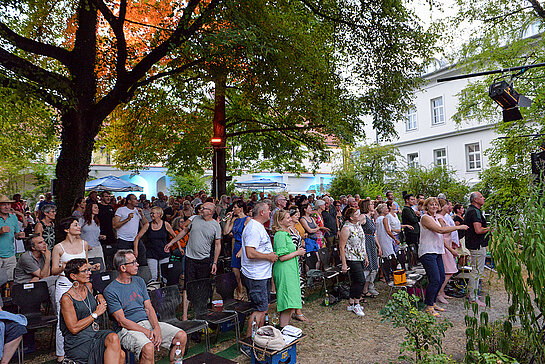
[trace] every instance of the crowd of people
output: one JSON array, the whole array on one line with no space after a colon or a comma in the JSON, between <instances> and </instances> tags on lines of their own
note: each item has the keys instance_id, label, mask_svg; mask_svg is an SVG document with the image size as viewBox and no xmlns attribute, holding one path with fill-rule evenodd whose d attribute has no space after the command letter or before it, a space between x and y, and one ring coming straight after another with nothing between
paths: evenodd
<instances>
[{"instance_id":1,"label":"crowd of people","mask_svg":"<svg viewBox=\"0 0 545 364\"><path fill-rule=\"evenodd\" d=\"M255 309L248 319L247 337L257 327L264 325L272 293L276 295L279 326L284 327L292 320L309 321L303 311L305 295L306 271L320 268L320 259L304 259L322 249L338 251L342 272L350 275L350 292L347 311L363 317L365 299L379 295L375 282L380 279L389 282L395 269L412 258L423 265L429 281L425 296L426 312L436 317L444 309L436 303L449 304L445 286L461 265L469 263L472 267L467 299L483 306L477 294L485 262L488 230L487 223L480 209L485 199L479 192L472 192L467 212L461 204L454 204L443 196L429 197L404 193L404 207L394 200L394 194L389 190L384 199L355 196L315 196L253 193L247 198L233 194L216 200L203 191L187 196L167 196L161 192L150 200L143 194L115 198L109 191L94 192L75 200L71 216L61 219L57 228L56 208L51 193L44 194L33 210L18 194L11 199L0 195L0 271L5 271L8 280L17 284L46 281L53 306L59 316L56 338L56 354L60 362L65 356L82 363L125 362L122 347L136 354L141 363L153 363L155 349L161 346L171 349L170 358L174 359L174 348L178 342L183 348L187 339L183 331L167 324L158 322L147 292L161 278L160 265L174 259L182 260L184 282L207 278L217 273L220 256L226 257L237 280L236 298L247 297ZM106 289L103 296L92 297L90 281L91 270L116 269L120 274ZM114 317L116 332L99 330L95 320L107 311ZM6 334L4 356L11 354L9 349L21 339ZM182 320L188 319L189 302L184 291ZM143 265L149 268L150 276L147 282L138 275ZM89 263L89 258L101 258L106 267ZM249 355L250 348L242 346L243 353ZM312 267L308 261L318 262Z\"/></svg>"}]
</instances>

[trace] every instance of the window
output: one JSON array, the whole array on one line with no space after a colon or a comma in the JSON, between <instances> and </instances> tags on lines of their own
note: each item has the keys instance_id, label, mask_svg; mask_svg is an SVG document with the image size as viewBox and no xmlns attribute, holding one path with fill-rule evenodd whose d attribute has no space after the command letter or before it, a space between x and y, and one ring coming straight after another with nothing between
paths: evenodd
<instances>
[{"instance_id":1,"label":"window","mask_svg":"<svg viewBox=\"0 0 545 364\"><path fill-rule=\"evenodd\" d=\"M407 162L410 168L411 167L417 167L419 163L418 158L418 153L411 153L407 155Z\"/></svg>"},{"instance_id":2,"label":"window","mask_svg":"<svg viewBox=\"0 0 545 364\"><path fill-rule=\"evenodd\" d=\"M478 143L473 143L471 144L467 144L466 147L466 158L467 170L469 171L476 170L480 170L482 166L480 144Z\"/></svg>"},{"instance_id":3,"label":"window","mask_svg":"<svg viewBox=\"0 0 545 364\"><path fill-rule=\"evenodd\" d=\"M406 127L406 131L408 131L415 130L417 127L417 117L416 108L410 108L407 114Z\"/></svg>"},{"instance_id":4,"label":"window","mask_svg":"<svg viewBox=\"0 0 545 364\"><path fill-rule=\"evenodd\" d=\"M436 166L446 167L447 163L447 159L446 150L447 149L444 148L440 149L434 150L434 162Z\"/></svg>"},{"instance_id":5,"label":"window","mask_svg":"<svg viewBox=\"0 0 545 364\"><path fill-rule=\"evenodd\" d=\"M431 100L432 121L432 125L434 125L441 124L445 122L443 99L442 97L438 97Z\"/></svg>"}]
</instances>

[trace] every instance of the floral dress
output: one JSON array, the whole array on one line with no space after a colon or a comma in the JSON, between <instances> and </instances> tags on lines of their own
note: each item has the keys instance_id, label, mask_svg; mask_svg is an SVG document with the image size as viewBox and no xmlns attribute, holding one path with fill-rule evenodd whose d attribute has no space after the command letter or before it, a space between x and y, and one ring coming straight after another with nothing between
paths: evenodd
<instances>
[{"instance_id":1,"label":"floral dress","mask_svg":"<svg viewBox=\"0 0 545 364\"><path fill-rule=\"evenodd\" d=\"M366 222L362 226L365 236L365 240L366 252L368 257L369 263L367 270L372 271L376 271L379 269L378 262L378 254L375 239L376 226L372 218L366 215Z\"/></svg>"}]
</instances>

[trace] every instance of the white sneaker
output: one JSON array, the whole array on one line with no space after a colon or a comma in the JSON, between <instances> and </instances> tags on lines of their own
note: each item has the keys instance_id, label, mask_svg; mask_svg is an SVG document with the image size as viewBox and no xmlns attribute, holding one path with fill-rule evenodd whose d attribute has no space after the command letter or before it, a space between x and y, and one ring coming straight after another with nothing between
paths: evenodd
<instances>
[{"instance_id":1,"label":"white sneaker","mask_svg":"<svg viewBox=\"0 0 545 364\"><path fill-rule=\"evenodd\" d=\"M357 315L361 317L365 316L365 314L362 307L358 304L354 305L353 308L352 312L353 312Z\"/></svg>"},{"instance_id":2,"label":"white sneaker","mask_svg":"<svg viewBox=\"0 0 545 364\"><path fill-rule=\"evenodd\" d=\"M354 311L354 307L356 307L352 304L349 304L347 307L347 311L352 312Z\"/></svg>"},{"instance_id":3,"label":"white sneaker","mask_svg":"<svg viewBox=\"0 0 545 364\"><path fill-rule=\"evenodd\" d=\"M374 296L378 296L379 294L378 290L377 292L376 289L372 288L369 288L368 292L372 295Z\"/></svg>"}]
</instances>

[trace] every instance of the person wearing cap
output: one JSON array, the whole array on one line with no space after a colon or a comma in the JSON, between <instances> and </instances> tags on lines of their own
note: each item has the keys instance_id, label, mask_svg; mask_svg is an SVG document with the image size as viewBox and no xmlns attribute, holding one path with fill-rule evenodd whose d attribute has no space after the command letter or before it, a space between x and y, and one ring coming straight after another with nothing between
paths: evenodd
<instances>
[{"instance_id":1,"label":"person wearing cap","mask_svg":"<svg viewBox=\"0 0 545 364\"><path fill-rule=\"evenodd\" d=\"M4 268L6 270L9 281L13 280L13 271L16 265L15 250L15 238L24 238L24 232L20 231L18 219L15 214L11 213L12 210L11 205L14 201L9 199L6 195L0 195L0 268Z\"/></svg>"}]
</instances>

